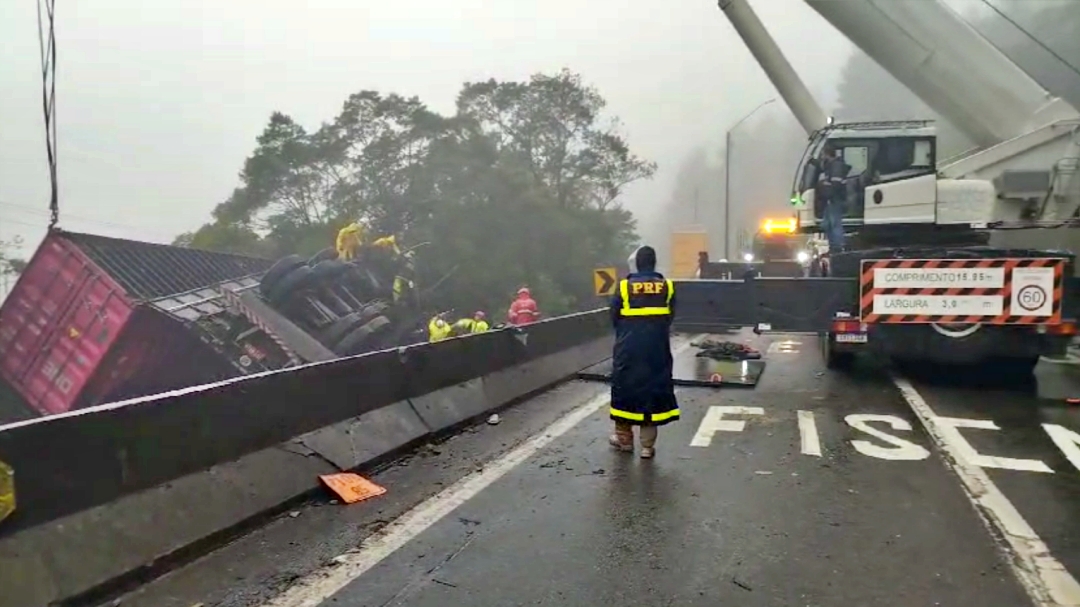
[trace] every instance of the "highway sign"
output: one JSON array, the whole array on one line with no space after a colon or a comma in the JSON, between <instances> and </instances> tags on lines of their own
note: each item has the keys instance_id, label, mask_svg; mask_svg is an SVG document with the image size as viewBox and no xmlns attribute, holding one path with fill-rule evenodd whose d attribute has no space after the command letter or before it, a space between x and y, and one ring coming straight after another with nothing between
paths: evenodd
<instances>
[{"instance_id":1,"label":"highway sign","mask_svg":"<svg viewBox=\"0 0 1080 607\"><path fill-rule=\"evenodd\" d=\"M594 270L594 288L597 296L610 296L614 294L618 274L616 268L611 267L605 268L598 268Z\"/></svg>"}]
</instances>

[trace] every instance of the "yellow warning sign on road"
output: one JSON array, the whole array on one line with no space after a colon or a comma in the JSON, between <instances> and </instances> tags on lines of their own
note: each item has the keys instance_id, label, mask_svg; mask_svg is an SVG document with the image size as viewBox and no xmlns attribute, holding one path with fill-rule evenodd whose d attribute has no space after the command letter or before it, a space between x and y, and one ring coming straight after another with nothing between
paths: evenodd
<instances>
[{"instance_id":1,"label":"yellow warning sign on road","mask_svg":"<svg viewBox=\"0 0 1080 607\"><path fill-rule=\"evenodd\" d=\"M0 521L2 521L13 513L16 507L14 476L14 470L4 462L0 461Z\"/></svg>"},{"instance_id":2,"label":"yellow warning sign on road","mask_svg":"<svg viewBox=\"0 0 1080 607\"><path fill-rule=\"evenodd\" d=\"M609 296L613 294L617 283L617 270L613 267L599 268L594 270L594 288L597 296Z\"/></svg>"}]
</instances>

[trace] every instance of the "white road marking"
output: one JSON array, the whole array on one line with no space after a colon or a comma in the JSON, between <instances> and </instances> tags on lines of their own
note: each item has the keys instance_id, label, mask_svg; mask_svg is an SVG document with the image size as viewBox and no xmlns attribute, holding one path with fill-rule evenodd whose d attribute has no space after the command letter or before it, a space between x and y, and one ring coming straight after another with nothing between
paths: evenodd
<instances>
[{"instance_id":1,"label":"white road marking","mask_svg":"<svg viewBox=\"0 0 1080 607\"><path fill-rule=\"evenodd\" d=\"M1080 472L1080 434L1067 429L1059 425L1046 423L1043 427L1055 444L1062 452L1071 464Z\"/></svg>"},{"instance_id":2,"label":"white road marking","mask_svg":"<svg viewBox=\"0 0 1080 607\"><path fill-rule=\"evenodd\" d=\"M782 353L799 353L801 344L802 342L791 340L778 340L770 343L767 349L767 353L771 354Z\"/></svg>"},{"instance_id":3,"label":"white road marking","mask_svg":"<svg viewBox=\"0 0 1080 607\"><path fill-rule=\"evenodd\" d=\"M964 460L948 436L936 422L937 416L909 381L894 375L893 381L932 439L941 451L943 460L960 478L962 487L991 534L1008 556L1006 560L1033 602L1039 607L1063 607L1080 605L1080 584L1051 553L1047 546L1012 504L990 479L985 470Z\"/></svg>"},{"instance_id":4,"label":"white road marking","mask_svg":"<svg viewBox=\"0 0 1080 607\"><path fill-rule=\"evenodd\" d=\"M798 410L797 413L801 444L801 452L806 455L821 457L822 453L820 442L819 434L817 430L814 413L810 411Z\"/></svg>"},{"instance_id":5,"label":"white road marking","mask_svg":"<svg viewBox=\"0 0 1080 607\"><path fill-rule=\"evenodd\" d=\"M952 446L958 455L968 463L979 467L1048 473L1054 473L1044 462L1038 460L1013 458L985 455L978 452L960 433L959 428L969 428L989 430L1001 430L992 420L980 420L946 417L936 417L935 422L940 432Z\"/></svg>"},{"instance_id":6,"label":"white road marking","mask_svg":"<svg viewBox=\"0 0 1080 607\"><path fill-rule=\"evenodd\" d=\"M746 424L745 420L734 420L724 419L724 414L737 415L764 415L764 409L760 407L728 406L710 406L702 420L690 444L694 447L709 447L716 432L724 431L731 432L740 432L744 430Z\"/></svg>"},{"instance_id":7,"label":"white road marking","mask_svg":"<svg viewBox=\"0 0 1080 607\"><path fill-rule=\"evenodd\" d=\"M381 530L364 540L360 547L333 559L333 564L315 571L301 579L282 593L261 607L317 607L353 581L368 571L460 506L477 495L580 423L609 404L611 395L602 393L564 415L537 434L485 466L482 470L472 473L408 511ZM691 338L673 347L672 353L675 357L690 347Z\"/></svg>"},{"instance_id":8,"label":"white road marking","mask_svg":"<svg viewBox=\"0 0 1080 607\"><path fill-rule=\"evenodd\" d=\"M913 461L926 459L931 454L924 447L870 426L868 422L881 422L886 423L893 429L912 431L912 426L908 421L902 418L890 415L868 414L850 414L845 417L845 422L853 428L877 438L883 442L890 444L892 448L883 447L865 440L850 440L852 446L861 454L880 459L899 461Z\"/></svg>"}]
</instances>

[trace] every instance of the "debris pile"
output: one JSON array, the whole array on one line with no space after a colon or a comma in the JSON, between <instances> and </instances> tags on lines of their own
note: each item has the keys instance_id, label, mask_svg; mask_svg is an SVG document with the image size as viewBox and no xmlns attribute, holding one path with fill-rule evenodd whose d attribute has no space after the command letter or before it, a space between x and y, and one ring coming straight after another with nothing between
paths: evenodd
<instances>
[{"instance_id":1,"label":"debris pile","mask_svg":"<svg viewBox=\"0 0 1080 607\"><path fill-rule=\"evenodd\" d=\"M700 350L695 356L710 358L716 360L727 360L731 361L754 360L761 358L761 353L757 350L745 344L734 342L707 339L690 344Z\"/></svg>"}]
</instances>

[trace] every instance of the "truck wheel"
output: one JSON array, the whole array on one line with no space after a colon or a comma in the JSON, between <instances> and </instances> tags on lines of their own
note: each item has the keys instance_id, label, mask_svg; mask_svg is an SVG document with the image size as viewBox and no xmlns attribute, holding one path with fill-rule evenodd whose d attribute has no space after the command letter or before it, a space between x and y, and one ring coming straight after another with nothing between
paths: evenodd
<instances>
[{"instance_id":1,"label":"truck wheel","mask_svg":"<svg viewBox=\"0 0 1080 607\"><path fill-rule=\"evenodd\" d=\"M376 333L386 328L391 324L390 320L383 316L377 316L366 323L350 332L333 350L341 356L348 356L361 353L363 350L363 345L374 337Z\"/></svg>"},{"instance_id":2,"label":"truck wheel","mask_svg":"<svg viewBox=\"0 0 1080 607\"><path fill-rule=\"evenodd\" d=\"M320 341L329 346L332 346L337 343L352 330L365 321L364 316L362 312L353 312L332 323L320 332Z\"/></svg>"},{"instance_id":3,"label":"truck wheel","mask_svg":"<svg viewBox=\"0 0 1080 607\"><path fill-rule=\"evenodd\" d=\"M826 333L824 334L819 334L819 338L826 367L831 370L845 370L850 369L854 362L855 354L851 352L839 352L835 350L832 334Z\"/></svg>"},{"instance_id":4,"label":"truck wheel","mask_svg":"<svg viewBox=\"0 0 1080 607\"><path fill-rule=\"evenodd\" d=\"M314 276L312 269L305 265L301 265L279 280L269 292L268 298L272 304L277 305L281 304L291 296L311 283Z\"/></svg>"},{"instance_id":5,"label":"truck wheel","mask_svg":"<svg viewBox=\"0 0 1080 607\"><path fill-rule=\"evenodd\" d=\"M312 270L314 275L314 280L320 283L326 281L333 280L349 269L349 264L332 258L331 260L323 260L312 266Z\"/></svg>"},{"instance_id":6,"label":"truck wheel","mask_svg":"<svg viewBox=\"0 0 1080 607\"><path fill-rule=\"evenodd\" d=\"M326 260L336 260L338 256L336 249L331 247L324 249L312 257L307 261L308 265L313 267Z\"/></svg>"},{"instance_id":7,"label":"truck wheel","mask_svg":"<svg viewBox=\"0 0 1080 607\"><path fill-rule=\"evenodd\" d=\"M280 280L297 268L304 265L304 260L298 255L289 255L276 261L263 276L260 282L260 292L266 297Z\"/></svg>"}]
</instances>

